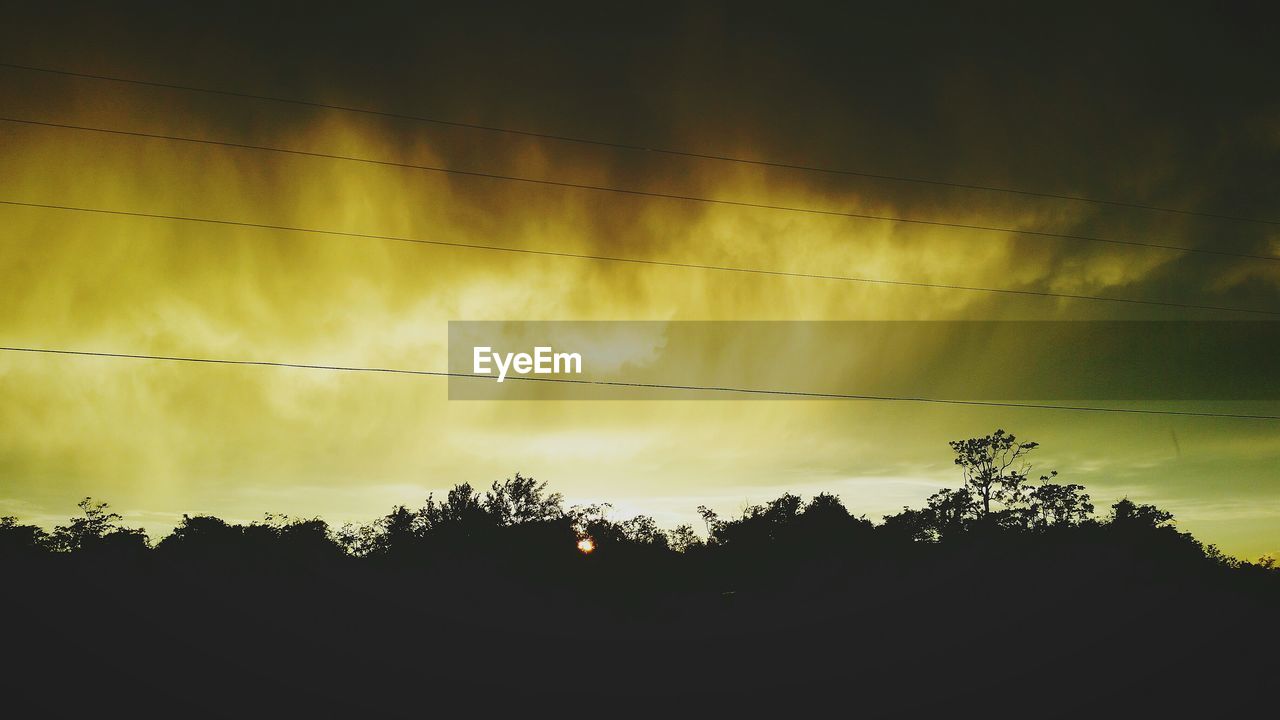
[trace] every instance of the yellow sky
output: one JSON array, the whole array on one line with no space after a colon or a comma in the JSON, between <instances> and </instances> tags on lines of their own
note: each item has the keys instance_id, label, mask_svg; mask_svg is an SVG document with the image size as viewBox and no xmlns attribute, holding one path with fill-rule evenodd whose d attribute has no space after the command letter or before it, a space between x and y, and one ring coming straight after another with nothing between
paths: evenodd
<instances>
[{"instance_id":1,"label":"yellow sky","mask_svg":"<svg viewBox=\"0 0 1280 720\"><path fill-rule=\"evenodd\" d=\"M548 481L572 502L613 501L620 515L645 511L667 526L692 520L700 503L728 512L784 492L837 491L854 512L877 518L958 481L945 442L1004 428L1042 444L1039 467L1088 486L1100 508L1125 495L1172 509L1184 528L1232 553L1251 556L1280 549L1280 438L1275 422L1119 416L861 402L450 402L442 379L0 353L0 512L48 523L69 515L85 494L109 501L134 524L162 533L185 512L248 520L268 511L364 521L462 481L483 485L518 471ZM30 208L0 207L0 344L99 351L443 370L448 320L697 320L1213 318L1185 311L616 264ZM128 210L561 251L1068 293L1132 295L1181 260L1176 253L609 195L327 160L0 123L0 199ZM864 185L841 185L790 172L675 159L637 164L591 148L434 130L398 121L5 72L0 79L7 115L680 193L891 215L905 210ZM916 191L907 211L956 222L1068 231L1103 211L1076 204L970 193ZM1206 265L1209 285L1280 284L1279 263ZM1143 216L1145 232L1175 244L1190 231L1177 217ZM1263 404L1236 403L1218 408L1258 412Z\"/></svg>"}]
</instances>

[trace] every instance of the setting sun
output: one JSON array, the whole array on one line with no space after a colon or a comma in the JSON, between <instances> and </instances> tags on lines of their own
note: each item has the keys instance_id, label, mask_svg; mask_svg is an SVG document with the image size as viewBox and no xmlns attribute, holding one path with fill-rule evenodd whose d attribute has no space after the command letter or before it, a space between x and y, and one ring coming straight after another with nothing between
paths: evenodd
<instances>
[{"instance_id":1,"label":"setting sun","mask_svg":"<svg viewBox=\"0 0 1280 720\"><path fill-rule=\"evenodd\" d=\"M588 537L578 540L577 547L579 551L585 554L591 554L595 549L594 541Z\"/></svg>"}]
</instances>

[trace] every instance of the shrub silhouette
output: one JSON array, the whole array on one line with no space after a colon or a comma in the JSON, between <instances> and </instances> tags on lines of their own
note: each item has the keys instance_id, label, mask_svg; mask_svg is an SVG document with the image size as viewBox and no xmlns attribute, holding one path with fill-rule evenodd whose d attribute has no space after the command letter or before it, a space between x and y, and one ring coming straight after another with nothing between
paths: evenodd
<instances>
[{"instance_id":1,"label":"shrub silhouette","mask_svg":"<svg viewBox=\"0 0 1280 720\"><path fill-rule=\"evenodd\" d=\"M29 559L44 553L49 549L50 543L47 533L37 526L19 524L18 519L12 516L0 517L0 559L15 561Z\"/></svg>"}]
</instances>

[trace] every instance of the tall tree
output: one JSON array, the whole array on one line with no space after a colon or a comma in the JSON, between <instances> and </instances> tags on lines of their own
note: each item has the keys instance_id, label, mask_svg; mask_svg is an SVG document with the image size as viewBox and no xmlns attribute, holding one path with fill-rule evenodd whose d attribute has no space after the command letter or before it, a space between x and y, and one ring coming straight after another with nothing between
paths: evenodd
<instances>
[{"instance_id":1,"label":"tall tree","mask_svg":"<svg viewBox=\"0 0 1280 720\"><path fill-rule=\"evenodd\" d=\"M1034 442L1019 442L1015 436L998 428L993 434L982 437L949 442L956 456L953 462L962 468L966 486L978 497L981 517L990 516L992 500L1007 505L1012 505L1024 500L1028 491L1027 478L1031 468L1025 457L1039 445Z\"/></svg>"}]
</instances>

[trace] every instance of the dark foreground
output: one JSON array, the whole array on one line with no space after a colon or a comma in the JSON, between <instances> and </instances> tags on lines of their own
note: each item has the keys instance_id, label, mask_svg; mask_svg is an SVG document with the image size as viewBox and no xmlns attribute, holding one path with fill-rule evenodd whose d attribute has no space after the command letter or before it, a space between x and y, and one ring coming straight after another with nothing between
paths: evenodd
<instances>
[{"instance_id":1,"label":"dark foreground","mask_svg":"<svg viewBox=\"0 0 1280 720\"><path fill-rule=\"evenodd\" d=\"M848 716L990 714L1030 716L1197 714L1266 716L1275 709L1280 585L1272 572L1243 572L1207 563L1158 562L1138 549L1082 545L1006 548L975 542L960 546L921 545L891 553L764 559L741 566L692 554L661 559L621 553L568 554L534 572L518 551L504 558L440 557L423 566L344 559L277 566L173 563L154 557L128 562L57 556L6 565L4 599L6 662L4 704L18 717L57 716L82 708L136 715L424 717L439 713L518 711L612 716L647 704L674 712L808 710Z\"/></svg>"},{"instance_id":2,"label":"dark foreground","mask_svg":"<svg viewBox=\"0 0 1280 720\"><path fill-rule=\"evenodd\" d=\"M464 484L414 510L400 507L370 525L332 529L322 521L278 517L245 525L189 516L157 543L86 497L79 516L49 533L11 518L0 518L0 616L5 622L2 717L93 715L271 717L606 716L648 709L667 715L756 715L1104 717L1273 717L1279 708L1280 572L1270 558L1252 564L1233 560L1177 529L1171 513L1123 499L1099 518L1083 486L1054 483L1056 473L1032 484L1014 462L1037 446L1001 432L952 445L967 482L876 524L852 514L831 494L805 501L790 493L726 519L701 506L705 537L686 525L665 532L649 517L613 521L606 506L564 508L560 496L518 474L481 493Z\"/></svg>"}]
</instances>

